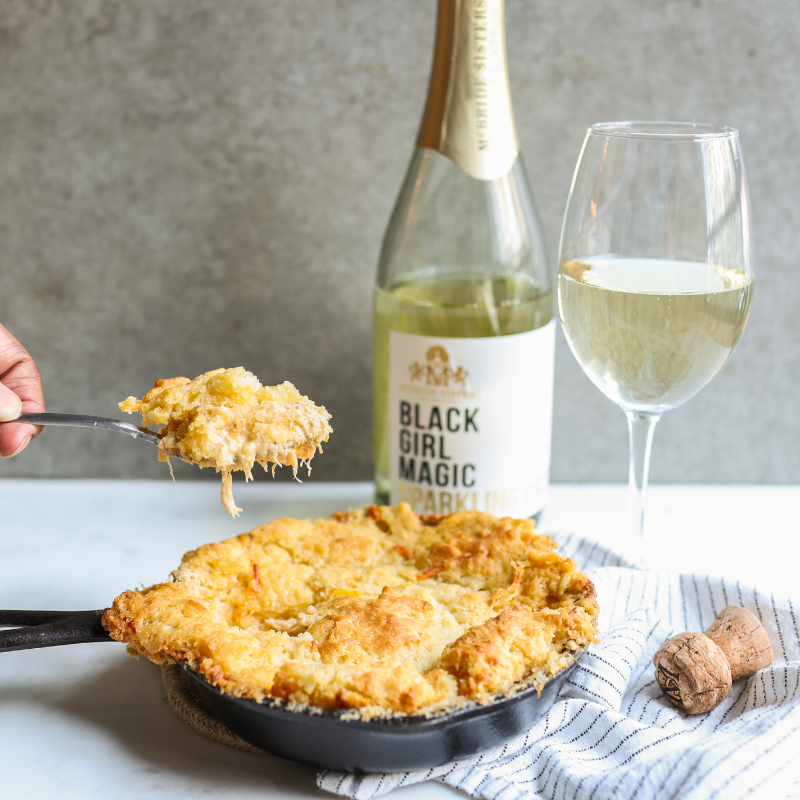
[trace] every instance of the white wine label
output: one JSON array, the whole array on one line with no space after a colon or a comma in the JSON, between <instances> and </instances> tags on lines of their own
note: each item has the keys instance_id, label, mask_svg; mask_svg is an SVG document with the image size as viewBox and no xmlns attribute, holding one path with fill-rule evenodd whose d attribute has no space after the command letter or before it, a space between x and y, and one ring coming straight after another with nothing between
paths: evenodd
<instances>
[{"instance_id":1,"label":"white wine label","mask_svg":"<svg viewBox=\"0 0 800 800\"><path fill-rule=\"evenodd\" d=\"M456 0L450 70L442 123L439 151L451 158L462 171L476 179L495 180L508 174L520 150L514 120L507 73L503 0Z\"/></svg>"},{"instance_id":2,"label":"white wine label","mask_svg":"<svg viewBox=\"0 0 800 800\"><path fill-rule=\"evenodd\" d=\"M553 393L555 322L534 331L505 336L481 338L431 337L392 331L390 335L390 451L391 503L408 502L418 514L441 514L461 510L479 510L502 516L527 517L543 509L548 494Z\"/></svg>"}]
</instances>

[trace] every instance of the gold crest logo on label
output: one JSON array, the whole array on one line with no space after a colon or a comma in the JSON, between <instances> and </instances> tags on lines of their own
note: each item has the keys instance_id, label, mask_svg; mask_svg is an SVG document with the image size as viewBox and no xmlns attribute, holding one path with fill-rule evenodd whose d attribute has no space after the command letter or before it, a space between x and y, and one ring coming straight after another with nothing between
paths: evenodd
<instances>
[{"instance_id":1,"label":"gold crest logo on label","mask_svg":"<svg viewBox=\"0 0 800 800\"><path fill-rule=\"evenodd\" d=\"M465 386L469 372L465 370L461 366L457 367L452 366L450 356L446 349L440 345L433 345L427 350L425 363L422 364L416 361L409 366L410 381L424 381L425 385L449 387L451 385Z\"/></svg>"}]
</instances>

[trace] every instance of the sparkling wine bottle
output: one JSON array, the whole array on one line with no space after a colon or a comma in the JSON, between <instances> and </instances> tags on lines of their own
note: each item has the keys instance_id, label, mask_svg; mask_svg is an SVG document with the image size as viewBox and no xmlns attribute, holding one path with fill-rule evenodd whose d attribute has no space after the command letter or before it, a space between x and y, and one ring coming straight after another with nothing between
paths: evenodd
<instances>
[{"instance_id":1,"label":"sparkling wine bottle","mask_svg":"<svg viewBox=\"0 0 800 800\"><path fill-rule=\"evenodd\" d=\"M378 502L408 502L417 513L438 514L475 509L500 515L537 516L547 500L552 413L554 328L551 290L542 235L519 146L512 109L506 58L503 0L440 0L434 58L427 102L414 154L386 231L379 262L374 301L374 451Z\"/></svg>"}]
</instances>

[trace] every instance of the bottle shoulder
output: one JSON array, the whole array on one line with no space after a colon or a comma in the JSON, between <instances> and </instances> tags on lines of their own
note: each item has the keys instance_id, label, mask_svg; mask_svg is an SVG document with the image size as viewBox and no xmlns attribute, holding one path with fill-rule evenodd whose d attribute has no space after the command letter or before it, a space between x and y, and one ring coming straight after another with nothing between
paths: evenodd
<instances>
[{"instance_id":1,"label":"bottle shoulder","mask_svg":"<svg viewBox=\"0 0 800 800\"><path fill-rule=\"evenodd\" d=\"M387 288L400 281L425 276L429 279L436 274L451 275L456 272L522 277L548 291L550 284L544 240L521 154L507 175L493 180L476 179L463 172L446 156L430 148L416 147L385 233L378 266L377 286Z\"/></svg>"}]
</instances>

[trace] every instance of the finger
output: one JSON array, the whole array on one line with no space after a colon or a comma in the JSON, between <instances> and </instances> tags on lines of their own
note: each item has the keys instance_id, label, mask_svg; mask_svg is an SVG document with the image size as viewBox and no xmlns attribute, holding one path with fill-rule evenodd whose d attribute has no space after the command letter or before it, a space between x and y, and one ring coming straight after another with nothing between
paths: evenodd
<instances>
[{"instance_id":1,"label":"finger","mask_svg":"<svg viewBox=\"0 0 800 800\"><path fill-rule=\"evenodd\" d=\"M16 419L22 411L22 401L20 397L4 384L0 383L0 422Z\"/></svg>"},{"instance_id":2,"label":"finger","mask_svg":"<svg viewBox=\"0 0 800 800\"><path fill-rule=\"evenodd\" d=\"M23 423L3 424L0 428L0 455L4 459L10 458L20 453L41 430L41 426L35 426Z\"/></svg>"},{"instance_id":3,"label":"finger","mask_svg":"<svg viewBox=\"0 0 800 800\"><path fill-rule=\"evenodd\" d=\"M0 325L0 383L22 400L22 411L29 412L43 412L45 408L39 371L33 359L25 349L13 336L7 329Z\"/></svg>"},{"instance_id":4,"label":"finger","mask_svg":"<svg viewBox=\"0 0 800 800\"><path fill-rule=\"evenodd\" d=\"M42 427L21 423L16 424L0 424L0 455L4 458L10 457L20 452L38 432ZM0 421L12 420L18 417L22 410L23 404L21 398L0 382Z\"/></svg>"},{"instance_id":5,"label":"finger","mask_svg":"<svg viewBox=\"0 0 800 800\"><path fill-rule=\"evenodd\" d=\"M35 362L23 347L4 327L0 324L0 419L15 419L22 412L43 412L45 408L39 372ZM18 454L36 436L41 432L42 427L23 423L0 424L0 456L6 458Z\"/></svg>"}]
</instances>

